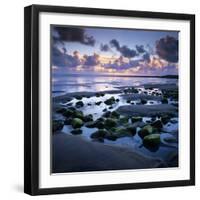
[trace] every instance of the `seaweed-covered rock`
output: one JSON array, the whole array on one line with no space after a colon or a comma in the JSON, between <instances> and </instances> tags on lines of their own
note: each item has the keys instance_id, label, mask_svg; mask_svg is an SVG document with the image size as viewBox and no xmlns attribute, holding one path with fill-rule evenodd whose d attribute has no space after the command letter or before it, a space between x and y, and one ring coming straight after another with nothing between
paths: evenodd
<instances>
[{"instance_id":1,"label":"seaweed-covered rock","mask_svg":"<svg viewBox=\"0 0 200 200\"><path fill-rule=\"evenodd\" d=\"M73 118L72 123L71 122L72 127L76 129L77 128L79 128L83 126L83 121L81 119L77 118Z\"/></svg>"},{"instance_id":2,"label":"seaweed-covered rock","mask_svg":"<svg viewBox=\"0 0 200 200\"><path fill-rule=\"evenodd\" d=\"M95 138L104 138L107 133L108 135L108 131L107 131L103 129L99 129L99 130L93 133L92 133L90 137L94 139Z\"/></svg>"},{"instance_id":3,"label":"seaweed-covered rock","mask_svg":"<svg viewBox=\"0 0 200 200\"><path fill-rule=\"evenodd\" d=\"M119 123L121 124L125 124L128 123L129 119L129 117L125 116L121 116L119 119Z\"/></svg>"},{"instance_id":4,"label":"seaweed-covered rock","mask_svg":"<svg viewBox=\"0 0 200 200\"><path fill-rule=\"evenodd\" d=\"M148 135L152 134L154 130L152 126L151 125L147 125L143 127L138 133L138 135L142 138L143 138Z\"/></svg>"},{"instance_id":5,"label":"seaweed-covered rock","mask_svg":"<svg viewBox=\"0 0 200 200\"><path fill-rule=\"evenodd\" d=\"M53 132L59 131L62 130L63 126L64 126L64 122L61 120L53 120L52 126Z\"/></svg>"},{"instance_id":6,"label":"seaweed-covered rock","mask_svg":"<svg viewBox=\"0 0 200 200\"><path fill-rule=\"evenodd\" d=\"M116 126L117 125L116 120L115 120L111 118L107 118L104 123L104 126L108 129Z\"/></svg>"},{"instance_id":7,"label":"seaweed-covered rock","mask_svg":"<svg viewBox=\"0 0 200 200\"><path fill-rule=\"evenodd\" d=\"M158 129L159 131L163 126L161 120L157 120L155 121L151 124L153 127Z\"/></svg>"},{"instance_id":8,"label":"seaweed-covered rock","mask_svg":"<svg viewBox=\"0 0 200 200\"><path fill-rule=\"evenodd\" d=\"M77 101L79 102L76 102L76 107L79 108L83 107L84 105L85 104L81 101Z\"/></svg>"},{"instance_id":9,"label":"seaweed-covered rock","mask_svg":"<svg viewBox=\"0 0 200 200\"><path fill-rule=\"evenodd\" d=\"M103 102L107 105L111 105L115 103L115 98L113 97L111 97L105 101Z\"/></svg>"},{"instance_id":10,"label":"seaweed-covered rock","mask_svg":"<svg viewBox=\"0 0 200 200\"><path fill-rule=\"evenodd\" d=\"M74 118L78 118L83 120L84 118L83 112L78 110L77 110L73 112L73 116Z\"/></svg>"},{"instance_id":11,"label":"seaweed-covered rock","mask_svg":"<svg viewBox=\"0 0 200 200\"><path fill-rule=\"evenodd\" d=\"M126 128L129 133L134 136L136 133L136 127L132 126L129 126Z\"/></svg>"},{"instance_id":12,"label":"seaweed-covered rock","mask_svg":"<svg viewBox=\"0 0 200 200\"><path fill-rule=\"evenodd\" d=\"M138 121L142 122L140 121L142 121L142 117L138 117L140 116L136 117L131 117L131 122L134 123Z\"/></svg>"},{"instance_id":13,"label":"seaweed-covered rock","mask_svg":"<svg viewBox=\"0 0 200 200\"><path fill-rule=\"evenodd\" d=\"M147 147L153 147L151 148L158 146L160 143L160 134L150 134L152 135L148 135L143 138L143 145Z\"/></svg>"},{"instance_id":14,"label":"seaweed-covered rock","mask_svg":"<svg viewBox=\"0 0 200 200\"><path fill-rule=\"evenodd\" d=\"M95 121L95 127L101 129L103 129L105 125L104 126L104 121L102 121L98 119Z\"/></svg>"},{"instance_id":15,"label":"seaweed-covered rock","mask_svg":"<svg viewBox=\"0 0 200 200\"><path fill-rule=\"evenodd\" d=\"M117 120L120 116L120 114L118 112L114 111L112 112L111 113L111 118L117 118Z\"/></svg>"},{"instance_id":16,"label":"seaweed-covered rock","mask_svg":"<svg viewBox=\"0 0 200 200\"><path fill-rule=\"evenodd\" d=\"M82 134L82 130L78 128L73 130L70 132L74 135Z\"/></svg>"},{"instance_id":17,"label":"seaweed-covered rock","mask_svg":"<svg viewBox=\"0 0 200 200\"><path fill-rule=\"evenodd\" d=\"M73 116L74 111L70 109L65 109L65 110L62 114L64 115L62 116L69 117Z\"/></svg>"}]
</instances>

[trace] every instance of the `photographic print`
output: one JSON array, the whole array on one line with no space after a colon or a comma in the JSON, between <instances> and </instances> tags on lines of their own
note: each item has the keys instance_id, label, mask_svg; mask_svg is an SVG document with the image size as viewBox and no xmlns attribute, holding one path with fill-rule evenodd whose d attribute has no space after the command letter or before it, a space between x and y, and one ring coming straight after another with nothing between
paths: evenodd
<instances>
[{"instance_id":1,"label":"photographic print","mask_svg":"<svg viewBox=\"0 0 200 200\"><path fill-rule=\"evenodd\" d=\"M24 192L31 195L71 193L165 187L195 185L195 16L191 14L184 14L138 11L38 5L32 5L25 8L24 35L24 70L25 74L24 95Z\"/></svg>"},{"instance_id":2,"label":"photographic print","mask_svg":"<svg viewBox=\"0 0 200 200\"><path fill-rule=\"evenodd\" d=\"M127 29L103 27L88 27L51 25L51 61L52 129L52 173L83 172L93 171L114 170L166 168L179 167L179 152L179 120L178 116L179 100L179 78L179 35L179 31Z\"/></svg>"}]
</instances>

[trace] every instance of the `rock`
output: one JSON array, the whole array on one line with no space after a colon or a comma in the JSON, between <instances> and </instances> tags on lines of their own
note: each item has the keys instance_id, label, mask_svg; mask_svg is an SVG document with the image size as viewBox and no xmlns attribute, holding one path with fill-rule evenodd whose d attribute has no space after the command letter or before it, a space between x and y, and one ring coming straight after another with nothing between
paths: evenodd
<instances>
[{"instance_id":1,"label":"rock","mask_svg":"<svg viewBox=\"0 0 200 200\"><path fill-rule=\"evenodd\" d=\"M93 121L93 117L90 113L89 115L84 116L83 121L86 122Z\"/></svg>"},{"instance_id":2,"label":"rock","mask_svg":"<svg viewBox=\"0 0 200 200\"><path fill-rule=\"evenodd\" d=\"M97 102L94 104L99 105L103 102L101 101Z\"/></svg>"},{"instance_id":3,"label":"rock","mask_svg":"<svg viewBox=\"0 0 200 200\"><path fill-rule=\"evenodd\" d=\"M143 99L141 99L141 103L144 104L148 103L147 102L147 100Z\"/></svg>"},{"instance_id":4,"label":"rock","mask_svg":"<svg viewBox=\"0 0 200 200\"><path fill-rule=\"evenodd\" d=\"M77 110L73 112L73 116L74 118L78 118L83 120L84 118L83 112L78 110Z\"/></svg>"},{"instance_id":5,"label":"rock","mask_svg":"<svg viewBox=\"0 0 200 200\"><path fill-rule=\"evenodd\" d=\"M151 148L158 146L160 143L160 134L150 134L152 135L148 135L144 137L143 141L143 145L147 147L153 147Z\"/></svg>"},{"instance_id":6,"label":"rock","mask_svg":"<svg viewBox=\"0 0 200 200\"><path fill-rule=\"evenodd\" d=\"M71 125L72 121L72 118L66 118L64 122L65 125Z\"/></svg>"},{"instance_id":7,"label":"rock","mask_svg":"<svg viewBox=\"0 0 200 200\"><path fill-rule=\"evenodd\" d=\"M94 121L90 121L90 122L85 123L85 126L88 128L95 128L96 126L96 125Z\"/></svg>"},{"instance_id":8,"label":"rock","mask_svg":"<svg viewBox=\"0 0 200 200\"><path fill-rule=\"evenodd\" d=\"M100 93L96 93L95 95L96 97L100 97L102 95Z\"/></svg>"},{"instance_id":9,"label":"rock","mask_svg":"<svg viewBox=\"0 0 200 200\"><path fill-rule=\"evenodd\" d=\"M104 110L103 108L103 112L106 112L107 111L106 107Z\"/></svg>"},{"instance_id":10,"label":"rock","mask_svg":"<svg viewBox=\"0 0 200 200\"><path fill-rule=\"evenodd\" d=\"M53 132L59 131L62 130L63 126L64 126L64 122L61 120L53 120L52 126Z\"/></svg>"},{"instance_id":11,"label":"rock","mask_svg":"<svg viewBox=\"0 0 200 200\"><path fill-rule=\"evenodd\" d=\"M134 123L138 121L142 121L142 117L138 117L140 116L136 117L131 117L131 122Z\"/></svg>"},{"instance_id":12,"label":"rock","mask_svg":"<svg viewBox=\"0 0 200 200\"><path fill-rule=\"evenodd\" d=\"M110 117L111 113L112 112L108 111L104 113L103 116L103 117L107 117L105 118Z\"/></svg>"},{"instance_id":13,"label":"rock","mask_svg":"<svg viewBox=\"0 0 200 200\"><path fill-rule=\"evenodd\" d=\"M113 107L111 106L107 109L113 109Z\"/></svg>"},{"instance_id":14,"label":"rock","mask_svg":"<svg viewBox=\"0 0 200 200\"><path fill-rule=\"evenodd\" d=\"M145 126L146 124L142 121L136 121L138 122L134 122L132 125L133 127L138 128L138 127L141 128Z\"/></svg>"},{"instance_id":15,"label":"rock","mask_svg":"<svg viewBox=\"0 0 200 200\"><path fill-rule=\"evenodd\" d=\"M164 98L161 100L162 104L168 104L168 99L166 98Z\"/></svg>"},{"instance_id":16,"label":"rock","mask_svg":"<svg viewBox=\"0 0 200 200\"><path fill-rule=\"evenodd\" d=\"M116 98L116 102L119 102L121 100L117 99Z\"/></svg>"},{"instance_id":17,"label":"rock","mask_svg":"<svg viewBox=\"0 0 200 200\"><path fill-rule=\"evenodd\" d=\"M158 130L162 129L163 126L161 120L157 120L151 124L153 127L158 129Z\"/></svg>"},{"instance_id":18,"label":"rock","mask_svg":"<svg viewBox=\"0 0 200 200\"><path fill-rule=\"evenodd\" d=\"M111 97L105 101L103 102L107 105L111 105L115 103L115 98L113 97Z\"/></svg>"},{"instance_id":19,"label":"rock","mask_svg":"<svg viewBox=\"0 0 200 200\"><path fill-rule=\"evenodd\" d=\"M80 129L75 129L70 132L75 135L82 134L82 130Z\"/></svg>"},{"instance_id":20,"label":"rock","mask_svg":"<svg viewBox=\"0 0 200 200\"><path fill-rule=\"evenodd\" d=\"M104 122L98 119L95 121L95 127L101 129L103 129L105 125L104 126Z\"/></svg>"},{"instance_id":21,"label":"rock","mask_svg":"<svg viewBox=\"0 0 200 200\"><path fill-rule=\"evenodd\" d=\"M117 118L117 120L120 116L120 114L118 112L114 111L112 112L111 113L111 118Z\"/></svg>"},{"instance_id":22,"label":"rock","mask_svg":"<svg viewBox=\"0 0 200 200\"><path fill-rule=\"evenodd\" d=\"M81 119L77 118L73 118L72 123L71 122L72 127L76 129L77 128L81 128L79 127L83 126L83 121Z\"/></svg>"},{"instance_id":23,"label":"rock","mask_svg":"<svg viewBox=\"0 0 200 200\"><path fill-rule=\"evenodd\" d=\"M120 124L124 124L128 123L129 119L130 118L126 116L122 116L121 118L120 116L119 122Z\"/></svg>"},{"instance_id":24,"label":"rock","mask_svg":"<svg viewBox=\"0 0 200 200\"><path fill-rule=\"evenodd\" d=\"M75 97L77 100L81 100L82 98L82 96L75 96Z\"/></svg>"},{"instance_id":25,"label":"rock","mask_svg":"<svg viewBox=\"0 0 200 200\"><path fill-rule=\"evenodd\" d=\"M168 143L177 143L177 139L173 136L169 136L162 139L164 140L164 141Z\"/></svg>"},{"instance_id":26,"label":"rock","mask_svg":"<svg viewBox=\"0 0 200 200\"><path fill-rule=\"evenodd\" d=\"M59 113L63 114L65 112L66 108L59 108L59 109L55 111L58 113Z\"/></svg>"},{"instance_id":27,"label":"rock","mask_svg":"<svg viewBox=\"0 0 200 200\"><path fill-rule=\"evenodd\" d=\"M151 125L147 125L143 127L138 133L138 135L142 138L143 138L148 135L152 134L154 130L152 126Z\"/></svg>"},{"instance_id":28,"label":"rock","mask_svg":"<svg viewBox=\"0 0 200 200\"><path fill-rule=\"evenodd\" d=\"M129 133L133 136L136 134L136 127L132 126L129 126L125 129L127 129Z\"/></svg>"},{"instance_id":29,"label":"rock","mask_svg":"<svg viewBox=\"0 0 200 200\"><path fill-rule=\"evenodd\" d=\"M90 137L94 139L95 138L104 138L107 133L108 135L108 131L107 131L103 129L99 129L99 130L93 133L92 133Z\"/></svg>"},{"instance_id":30,"label":"rock","mask_svg":"<svg viewBox=\"0 0 200 200\"><path fill-rule=\"evenodd\" d=\"M117 136L111 133L108 134L107 135L106 133L105 138L109 140L114 141L117 139Z\"/></svg>"},{"instance_id":31,"label":"rock","mask_svg":"<svg viewBox=\"0 0 200 200\"><path fill-rule=\"evenodd\" d=\"M126 103L131 103L131 100L127 100Z\"/></svg>"},{"instance_id":32,"label":"rock","mask_svg":"<svg viewBox=\"0 0 200 200\"><path fill-rule=\"evenodd\" d=\"M108 118L106 119L104 124L107 129L114 127L117 125L116 120L115 120L111 118Z\"/></svg>"},{"instance_id":33,"label":"rock","mask_svg":"<svg viewBox=\"0 0 200 200\"><path fill-rule=\"evenodd\" d=\"M167 115L165 115L161 117L161 120L163 124L167 124L170 120L170 117Z\"/></svg>"},{"instance_id":34,"label":"rock","mask_svg":"<svg viewBox=\"0 0 200 200\"><path fill-rule=\"evenodd\" d=\"M76 102L76 107L79 108L83 107L84 105L85 104L81 101L77 101L79 102Z\"/></svg>"},{"instance_id":35,"label":"rock","mask_svg":"<svg viewBox=\"0 0 200 200\"><path fill-rule=\"evenodd\" d=\"M93 104L89 103L86 105L90 106Z\"/></svg>"},{"instance_id":36,"label":"rock","mask_svg":"<svg viewBox=\"0 0 200 200\"><path fill-rule=\"evenodd\" d=\"M75 112L70 109L65 109L65 110L62 114L64 115L62 116L68 117L72 117L74 113Z\"/></svg>"}]
</instances>

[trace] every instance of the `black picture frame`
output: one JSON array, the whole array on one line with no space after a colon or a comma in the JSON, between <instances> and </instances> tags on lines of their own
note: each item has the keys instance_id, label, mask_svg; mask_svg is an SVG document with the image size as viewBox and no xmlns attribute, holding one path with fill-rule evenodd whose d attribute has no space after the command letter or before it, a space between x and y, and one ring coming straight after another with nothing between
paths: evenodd
<instances>
[{"instance_id":1,"label":"black picture frame","mask_svg":"<svg viewBox=\"0 0 200 200\"><path fill-rule=\"evenodd\" d=\"M31 195L38 195L55 194L66 193L89 192L116 190L151 188L195 185L195 15L187 14L164 13L158 12L151 12L118 10L102 9L91 8L73 7L38 5L32 5L24 8L24 15L25 13L24 22L24 74L24 92L25 90L24 99L24 192ZM157 182L134 183L122 184L96 185L90 186L71 187L53 188L39 188L39 15L41 12L58 13L68 13L85 14L107 16L119 16L134 17L147 18L160 19L183 20L188 20L190 23L190 179L188 180L167 181Z\"/></svg>"}]
</instances>

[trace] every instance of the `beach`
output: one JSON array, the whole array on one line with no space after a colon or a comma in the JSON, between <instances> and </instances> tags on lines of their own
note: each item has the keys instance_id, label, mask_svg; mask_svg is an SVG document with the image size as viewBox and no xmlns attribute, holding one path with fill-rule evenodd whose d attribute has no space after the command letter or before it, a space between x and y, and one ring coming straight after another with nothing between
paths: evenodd
<instances>
[{"instance_id":1,"label":"beach","mask_svg":"<svg viewBox=\"0 0 200 200\"><path fill-rule=\"evenodd\" d=\"M54 90L52 100L52 146L53 158L52 173L77 172L111 170L136 169L140 169L168 167L178 167L178 79L157 78L119 77L91 77L93 78L76 76L66 82L54 82L52 89Z\"/></svg>"}]
</instances>

